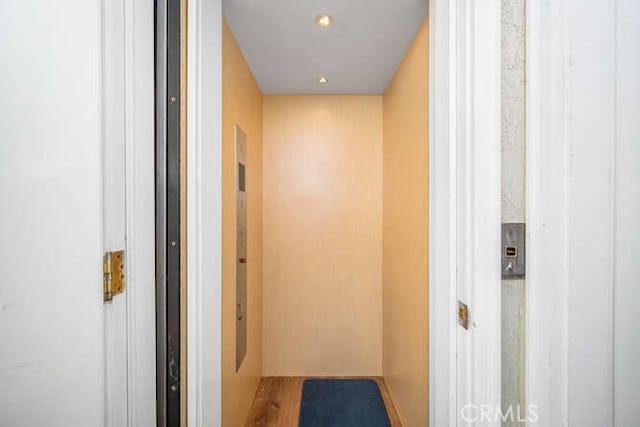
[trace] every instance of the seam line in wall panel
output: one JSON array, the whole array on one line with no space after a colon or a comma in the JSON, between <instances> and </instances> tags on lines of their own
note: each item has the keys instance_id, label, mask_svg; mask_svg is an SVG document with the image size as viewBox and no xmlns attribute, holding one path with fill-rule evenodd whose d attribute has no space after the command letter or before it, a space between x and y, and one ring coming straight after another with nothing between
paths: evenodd
<instances>
[{"instance_id":1,"label":"seam line in wall panel","mask_svg":"<svg viewBox=\"0 0 640 427\"><path fill-rule=\"evenodd\" d=\"M569 351L568 347L569 329L569 294L570 272L569 264L570 250L568 242L570 237L569 220L569 202L570 194L569 177L570 173L569 164L570 147L568 147L567 123L569 118L566 106L567 99L569 99L569 87L566 80L568 65L566 61L568 46L568 23L564 20L562 21L561 48L562 99L561 101L562 133L563 161L563 210L562 227L563 231L562 252L563 268L562 301L561 307L563 320L562 347L562 408L564 420L561 421L566 425L570 422L569 418L568 395L568 363ZM567 6L566 1L562 0L559 5L561 16L567 16L566 10Z\"/></svg>"},{"instance_id":2,"label":"seam line in wall panel","mask_svg":"<svg viewBox=\"0 0 640 427\"><path fill-rule=\"evenodd\" d=\"M615 427L615 306L616 284L616 260L617 226L616 222L617 214L617 99L618 88L617 75L617 61L618 53L617 32L618 0L613 0L612 11L612 21L610 27L612 34L611 38L613 45L610 51L611 71L611 120L610 179L611 233L611 266L612 266L610 287L609 292L609 311L608 315L609 321L609 328L610 364L609 368L611 375L611 423Z\"/></svg>"}]
</instances>

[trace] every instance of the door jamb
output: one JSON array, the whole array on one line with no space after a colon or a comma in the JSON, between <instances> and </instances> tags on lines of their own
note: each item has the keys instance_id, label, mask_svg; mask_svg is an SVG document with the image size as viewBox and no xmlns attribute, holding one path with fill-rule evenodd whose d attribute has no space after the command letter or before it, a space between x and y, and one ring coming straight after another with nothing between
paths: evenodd
<instances>
[{"instance_id":1,"label":"door jamb","mask_svg":"<svg viewBox=\"0 0 640 427\"><path fill-rule=\"evenodd\" d=\"M153 71L153 62L148 60L148 56L135 53L146 52L152 57L153 47L153 28L154 12L152 3L126 0L125 21L126 36L125 47L125 69L126 152L126 234L127 274L129 281L127 292L128 365L130 370L127 387L128 405L128 422L130 426L145 425L154 422L156 411L155 374L155 263L154 200L153 154L154 130L154 86L148 77Z\"/></svg>"},{"instance_id":2,"label":"door jamb","mask_svg":"<svg viewBox=\"0 0 640 427\"><path fill-rule=\"evenodd\" d=\"M487 0L479 3L462 0L430 0L430 112L429 295L429 373L429 412L430 426L452 426L465 422L458 408L459 396L464 396L464 402L478 405L488 405L495 411L500 408L501 398L500 231L501 216L500 199L501 102L500 97L501 3L497 0ZM457 302L460 286L467 289L465 297L470 308L472 327L466 332L457 325ZM468 376L458 371L461 356L466 358ZM467 354L459 354L459 344L463 344ZM496 421L487 425L499 425Z\"/></svg>"},{"instance_id":3,"label":"door jamb","mask_svg":"<svg viewBox=\"0 0 640 427\"><path fill-rule=\"evenodd\" d=\"M123 107L125 164L123 170L125 174L125 207L126 329L127 352L126 357L127 374L126 378L126 418L129 426L148 425L154 423L156 411L155 374L155 263L154 201L153 148L154 132L153 109L154 92L153 83L148 76L153 70L153 35L154 10L152 3L124 0L124 103ZM107 398L108 394L105 389L105 424L108 425L114 412L125 409L116 407ZM138 55L134 52L144 52L148 54ZM112 356L108 352L104 358Z\"/></svg>"},{"instance_id":4,"label":"door jamb","mask_svg":"<svg viewBox=\"0 0 640 427\"><path fill-rule=\"evenodd\" d=\"M221 375L222 353L222 306L222 270L221 266L222 246L222 176L221 172L222 156L222 8L221 1L189 0L187 16L187 164L187 280L189 288L187 295L187 417L189 426L222 425L222 379Z\"/></svg>"},{"instance_id":5,"label":"door jamb","mask_svg":"<svg viewBox=\"0 0 640 427\"><path fill-rule=\"evenodd\" d=\"M451 79L455 81L450 49L452 7L442 0L430 0L429 5L430 32L429 39L429 216L429 389L429 426L456 426L456 365L455 361L456 325L452 309L456 302L455 280L455 221L450 221L455 210L454 182L455 162L451 162L453 144L449 144L452 124L449 116L453 114L451 104L453 87L448 86Z\"/></svg>"}]
</instances>

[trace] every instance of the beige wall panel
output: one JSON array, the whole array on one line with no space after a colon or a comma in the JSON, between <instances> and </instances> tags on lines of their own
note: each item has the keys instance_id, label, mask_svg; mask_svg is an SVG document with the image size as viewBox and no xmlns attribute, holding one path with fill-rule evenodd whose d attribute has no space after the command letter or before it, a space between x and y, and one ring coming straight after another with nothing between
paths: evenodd
<instances>
[{"instance_id":1,"label":"beige wall panel","mask_svg":"<svg viewBox=\"0 0 640 427\"><path fill-rule=\"evenodd\" d=\"M428 208L428 24L425 22L384 94L383 101L384 132L383 153L383 235L382 279L383 299L383 374L404 426L425 426L428 420Z\"/></svg>"},{"instance_id":2,"label":"beige wall panel","mask_svg":"<svg viewBox=\"0 0 640 427\"><path fill-rule=\"evenodd\" d=\"M381 374L381 236L382 100L380 96L265 96L264 101L264 349L263 372L265 376L309 376L350 375L375 376Z\"/></svg>"},{"instance_id":3,"label":"beige wall panel","mask_svg":"<svg viewBox=\"0 0 640 427\"><path fill-rule=\"evenodd\" d=\"M262 104L263 96L228 26L224 22L223 31L223 136L222 171L223 199L222 230L223 246L222 273L223 277L222 324L223 352L222 365L223 387L222 410L223 426L228 427L243 426L246 419L261 376L262 362ZM247 283L248 299L247 315L248 325L247 355L238 373L235 372L235 298L236 229L235 200L235 154L234 127L237 123L247 135L248 158L247 167L248 210L248 279Z\"/></svg>"}]
</instances>

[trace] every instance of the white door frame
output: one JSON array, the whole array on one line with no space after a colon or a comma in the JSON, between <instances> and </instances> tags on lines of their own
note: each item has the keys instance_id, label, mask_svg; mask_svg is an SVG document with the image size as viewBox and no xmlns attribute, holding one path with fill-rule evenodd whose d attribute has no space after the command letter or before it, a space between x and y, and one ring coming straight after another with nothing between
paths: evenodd
<instances>
[{"instance_id":1,"label":"white door frame","mask_svg":"<svg viewBox=\"0 0 640 427\"><path fill-rule=\"evenodd\" d=\"M154 118L155 104L155 87L151 77L154 73L154 47L155 37L154 28L155 10L153 1L126 0L125 21L125 70L126 152L126 209L127 213L126 232L126 243L128 286L127 291L128 371L127 395L128 399L127 416L128 426L156 426L156 332L155 232L155 175L155 122Z\"/></svg>"},{"instance_id":2,"label":"white door frame","mask_svg":"<svg viewBox=\"0 0 640 427\"><path fill-rule=\"evenodd\" d=\"M500 405L500 39L500 0L494 0L430 0L430 49L430 231L430 418L432 426L454 426L459 416L456 406L457 381L456 344L459 339L456 318L457 289L460 278L455 269L466 269L466 285L471 297L471 319L477 326L468 332L467 349L474 353L466 359L472 367L470 376L465 379L465 392L477 404ZM187 197L188 215L187 237L188 241L188 426L221 426L221 207L221 124L222 12L220 0L190 0L188 22L188 193ZM464 225L472 241L460 246L457 231ZM466 150L465 164L461 164L461 149ZM470 202L463 208L459 205L461 201Z\"/></svg>"},{"instance_id":3,"label":"white door frame","mask_svg":"<svg viewBox=\"0 0 640 427\"><path fill-rule=\"evenodd\" d=\"M500 187L501 155L501 82L500 78L501 30L501 2L497 0L472 1L466 0L430 0L430 206L429 279L430 333L429 390L430 426L483 425L498 425L495 415L501 401L500 225L501 221ZM470 308L471 327L467 332L457 324L457 299L462 299ZM491 407L492 422L479 420L480 405ZM468 420L461 418L464 404L475 405L467 409Z\"/></svg>"},{"instance_id":4,"label":"white door frame","mask_svg":"<svg viewBox=\"0 0 640 427\"><path fill-rule=\"evenodd\" d=\"M222 249L222 74L222 13L221 0L189 0L188 10L187 49L187 161L188 165L187 182L187 280L188 284L187 309L187 372L188 406L187 413L189 426L220 426L222 413L222 386L221 369L222 355L221 330L222 272L221 263Z\"/></svg>"},{"instance_id":5,"label":"white door frame","mask_svg":"<svg viewBox=\"0 0 640 427\"><path fill-rule=\"evenodd\" d=\"M156 417L155 252L155 166L154 81L154 26L155 10L153 1L124 0L118 4L124 8L118 16L109 15L118 22L105 22L104 16L107 5L103 5L104 36L119 41L125 40L120 51L117 47L108 54L122 54L124 79L117 84L117 88L107 87L108 90L123 90L124 105L117 107L122 113L120 126L124 129L124 162L122 169L116 173L125 173L124 184L126 199L124 203L125 214L125 250L126 288L122 295L115 296L112 302L105 302L104 321L116 320L124 329L111 332L126 333L126 337L114 336L108 333L110 325L106 325L106 344L105 351L106 374L111 378L106 381L105 400L105 426L121 426L124 421L129 426L156 426ZM122 352L126 352L124 366L117 361L123 358ZM113 315L125 317L121 319L113 319ZM119 35L110 32L125 32ZM118 310L112 310L122 303Z\"/></svg>"}]
</instances>

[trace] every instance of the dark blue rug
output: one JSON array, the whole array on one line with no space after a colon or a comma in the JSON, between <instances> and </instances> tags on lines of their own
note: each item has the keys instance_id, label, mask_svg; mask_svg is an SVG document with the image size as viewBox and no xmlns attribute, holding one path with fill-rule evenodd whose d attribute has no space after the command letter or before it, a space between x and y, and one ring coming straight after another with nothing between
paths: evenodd
<instances>
[{"instance_id":1,"label":"dark blue rug","mask_svg":"<svg viewBox=\"0 0 640 427\"><path fill-rule=\"evenodd\" d=\"M355 380L319 379L319 380L304 380L299 423L299 427L390 427L390 423L382 397L376 382L372 380Z\"/></svg>"}]
</instances>

